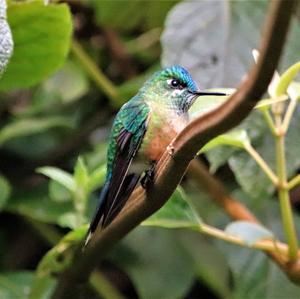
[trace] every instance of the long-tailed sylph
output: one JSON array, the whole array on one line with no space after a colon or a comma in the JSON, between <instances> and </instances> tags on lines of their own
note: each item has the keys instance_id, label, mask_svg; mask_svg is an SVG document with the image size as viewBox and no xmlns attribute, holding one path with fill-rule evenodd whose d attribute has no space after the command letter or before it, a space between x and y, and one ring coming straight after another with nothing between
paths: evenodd
<instances>
[{"instance_id":1,"label":"long-tailed sylph","mask_svg":"<svg viewBox=\"0 0 300 299\"><path fill-rule=\"evenodd\" d=\"M98 206L90 225L88 236L86 240L86 245L99 225L103 228L110 224L124 206L127 200L140 180L143 186L147 188L147 182L151 181L155 168L155 164L167 147L181 130L188 124L188 111L191 106L197 97L204 95L211 95L215 96L224 95L223 93L200 91L197 87L190 74L183 67L177 66L173 66L157 72L145 83L135 96L122 106L115 118L111 132L107 155L107 173L105 182L99 200Z\"/></svg>"}]
</instances>

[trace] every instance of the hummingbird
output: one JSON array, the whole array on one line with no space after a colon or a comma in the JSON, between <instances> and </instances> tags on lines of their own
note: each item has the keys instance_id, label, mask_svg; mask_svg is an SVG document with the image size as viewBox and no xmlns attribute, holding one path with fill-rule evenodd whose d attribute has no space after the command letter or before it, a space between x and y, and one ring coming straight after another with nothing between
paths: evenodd
<instances>
[{"instance_id":1,"label":"hummingbird","mask_svg":"<svg viewBox=\"0 0 300 299\"><path fill-rule=\"evenodd\" d=\"M204 91L199 90L190 73L183 67L176 65L161 70L155 73L146 81L137 94L121 107L114 120L110 136L107 154L107 176L100 195L97 209L91 222L85 244L87 244L98 227L104 228L111 223L124 206L139 181L145 189L153 179L155 170L155 164L176 136L188 123L188 110L199 96L226 96L224 93Z\"/></svg>"}]
</instances>

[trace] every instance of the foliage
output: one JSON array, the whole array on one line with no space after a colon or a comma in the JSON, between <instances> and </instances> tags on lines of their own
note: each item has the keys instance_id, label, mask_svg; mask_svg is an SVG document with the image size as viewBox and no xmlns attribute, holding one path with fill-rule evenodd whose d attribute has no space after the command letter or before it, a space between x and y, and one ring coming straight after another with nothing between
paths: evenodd
<instances>
[{"instance_id":1,"label":"foliage","mask_svg":"<svg viewBox=\"0 0 300 299\"><path fill-rule=\"evenodd\" d=\"M73 262L75 252L82 243L106 175L106 156L107 140L113 116L118 108L133 95L151 73L159 68L159 61L162 56L162 65L180 64L190 69L201 89L212 88L231 94L252 62L251 50L257 46L268 2L191 1L88 1L60 3L56 1L0 0L0 201L1 221L0 298L50 298L59 274ZM212 172L217 174L230 194L247 206L263 223L257 224L241 221L230 222L222 210L213 204L210 195L199 189L193 180L186 177L163 208L146 220L114 249L99 268L101 276L95 275L83 292L85 298L111 298L135 296L139 298L190 298L195 297L220 298L299 298L300 289L286 278L279 268L258 250L266 244L275 252L285 239L291 250L283 252L283 259L293 259L295 254L295 227L286 223L292 219L299 231L300 219L296 208L291 212L286 196L291 198L295 208L300 199L298 190L300 162L299 149L300 84L299 79L299 22L295 20L283 58L282 75L275 78L266 98L261 100L248 118L237 128L212 140L199 150L199 159L206 159ZM228 97L203 97L191 107L190 119L198 117L224 103ZM284 138L285 150L275 150L280 138ZM120 278L120 285L110 279L116 275ZM103 276L107 289L98 280ZM282 153L286 161L277 158ZM224 240L243 246L228 244Z\"/></svg>"}]
</instances>

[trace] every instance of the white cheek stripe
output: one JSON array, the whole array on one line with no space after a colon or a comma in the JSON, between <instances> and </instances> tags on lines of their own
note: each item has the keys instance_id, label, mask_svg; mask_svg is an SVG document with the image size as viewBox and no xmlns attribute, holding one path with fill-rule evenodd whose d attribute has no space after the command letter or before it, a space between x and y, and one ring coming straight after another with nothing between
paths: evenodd
<instances>
[{"instance_id":1,"label":"white cheek stripe","mask_svg":"<svg viewBox=\"0 0 300 299\"><path fill-rule=\"evenodd\" d=\"M182 90L178 89L176 89L172 92L171 96L174 97L181 95L184 91L182 88Z\"/></svg>"}]
</instances>

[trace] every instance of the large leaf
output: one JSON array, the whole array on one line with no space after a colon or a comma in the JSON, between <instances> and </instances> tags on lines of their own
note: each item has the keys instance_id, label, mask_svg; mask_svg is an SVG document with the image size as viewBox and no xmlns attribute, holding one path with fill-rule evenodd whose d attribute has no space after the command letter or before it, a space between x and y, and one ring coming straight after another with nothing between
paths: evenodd
<instances>
[{"instance_id":1,"label":"large leaf","mask_svg":"<svg viewBox=\"0 0 300 299\"><path fill-rule=\"evenodd\" d=\"M43 91L45 94L58 96L63 103L69 103L78 99L85 94L88 90L88 80L86 76L83 72L81 68L80 68L73 62L69 60L62 68L47 80L43 84Z\"/></svg>"},{"instance_id":2,"label":"large leaf","mask_svg":"<svg viewBox=\"0 0 300 299\"><path fill-rule=\"evenodd\" d=\"M44 188L39 189L37 188L30 193L21 192L23 194L12 196L6 205L4 209L13 213L17 213L36 220L48 223L57 223L60 217L66 213L73 211L73 205L69 202L65 202L59 203L51 200L45 195L48 189Z\"/></svg>"},{"instance_id":3,"label":"large leaf","mask_svg":"<svg viewBox=\"0 0 300 299\"><path fill-rule=\"evenodd\" d=\"M231 298L238 299L255 299L259 298L270 299L299 298L300 294L300 288L291 282L274 263L269 260L268 257L261 252L245 249L232 245L228 245L223 243L220 247L226 256L228 262L232 270L233 276L233 293Z\"/></svg>"},{"instance_id":4,"label":"large leaf","mask_svg":"<svg viewBox=\"0 0 300 299\"><path fill-rule=\"evenodd\" d=\"M135 1L95 1L91 0L90 3L94 8L96 13L96 20L100 25L120 30L129 30L141 25L147 28L151 28L155 27L162 26L166 15L169 10L178 0L160 1L143 1L139 0Z\"/></svg>"},{"instance_id":5,"label":"large leaf","mask_svg":"<svg viewBox=\"0 0 300 299\"><path fill-rule=\"evenodd\" d=\"M74 122L70 119L65 117L61 117L53 116L54 117L40 118L36 118L22 119L14 121L8 124L0 129L0 145L1 145L11 139L17 138L17 137L30 135L40 133L54 127L63 127L72 128Z\"/></svg>"},{"instance_id":6,"label":"large leaf","mask_svg":"<svg viewBox=\"0 0 300 299\"><path fill-rule=\"evenodd\" d=\"M193 268L201 281L205 283L209 288L222 298L230 298L229 294L231 293L229 286L230 272L228 264L224 256L220 250L206 238L197 233L190 231L185 230L181 230L177 232L178 240L182 245L188 255L189 255L193 262Z\"/></svg>"},{"instance_id":7,"label":"large leaf","mask_svg":"<svg viewBox=\"0 0 300 299\"><path fill-rule=\"evenodd\" d=\"M198 83L200 88L231 87L236 87L246 73L253 61L251 52L253 48L258 48L259 41L261 36L261 27L265 19L268 1L183 1L175 6L170 12L167 17L166 25L161 40L163 49L162 62L164 66L179 64L188 68ZM300 29L299 22L294 22L287 45L282 65L286 67L299 59L299 44L295 43L300 33Z\"/></svg>"},{"instance_id":8,"label":"large leaf","mask_svg":"<svg viewBox=\"0 0 300 299\"><path fill-rule=\"evenodd\" d=\"M13 41L11 31L6 19L6 11L7 7L6 4L6 0L0 0L0 52L0 78L5 68L8 63L13 51Z\"/></svg>"},{"instance_id":9,"label":"large leaf","mask_svg":"<svg viewBox=\"0 0 300 299\"><path fill-rule=\"evenodd\" d=\"M201 221L196 215L187 202L186 197L183 190L179 186L173 194L166 204L158 211L142 223L142 225L152 226L156 226L168 228L175 228L188 227L193 229L198 228Z\"/></svg>"},{"instance_id":10,"label":"large leaf","mask_svg":"<svg viewBox=\"0 0 300 299\"><path fill-rule=\"evenodd\" d=\"M66 188L71 192L75 192L76 188L76 183L74 179L71 174L70 174L65 171L55 167L48 166L44 166L37 169L37 172L42 174L48 177L57 182Z\"/></svg>"},{"instance_id":11,"label":"large leaf","mask_svg":"<svg viewBox=\"0 0 300 299\"><path fill-rule=\"evenodd\" d=\"M29 286L30 286L33 280L34 276L34 274L28 271L26 271L21 272L8 272L0 273L0 298L11 299L20 299L27 298L29 290Z\"/></svg>"},{"instance_id":12,"label":"large leaf","mask_svg":"<svg viewBox=\"0 0 300 299\"><path fill-rule=\"evenodd\" d=\"M39 82L56 70L63 64L69 50L72 28L70 11L66 4L50 4L46 6L41 1L19 2L11 2L8 8L8 21L11 28L15 46L13 55L5 73L0 82L0 90L8 90L29 87Z\"/></svg>"},{"instance_id":13,"label":"large leaf","mask_svg":"<svg viewBox=\"0 0 300 299\"><path fill-rule=\"evenodd\" d=\"M169 299L183 298L192 285L195 276L194 263L186 253L185 249L179 244L176 231L154 228L142 227L138 227L126 237L112 253L111 259L127 273L133 282L139 296L139 298L146 299L150 298L161 299Z\"/></svg>"},{"instance_id":14,"label":"large leaf","mask_svg":"<svg viewBox=\"0 0 300 299\"><path fill-rule=\"evenodd\" d=\"M212 149L221 145L226 145L234 147L243 148L250 142L246 131L244 130L234 130L230 132L225 134L220 135L209 142L202 148L201 147L200 153L203 153L211 150Z\"/></svg>"},{"instance_id":15,"label":"large leaf","mask_svg":"<svg viewBox=\"0 0 300 299\"><path fill-rule=\"evenodd\" d=\"M261 225L244 221L236 221L231 223L226 227L225 232L232 235L236 236L242 239L247 245L251 246L257 242L258 241L265 239L273 239L274 237L273 233Z\"/></svg>"}]
</instances>

